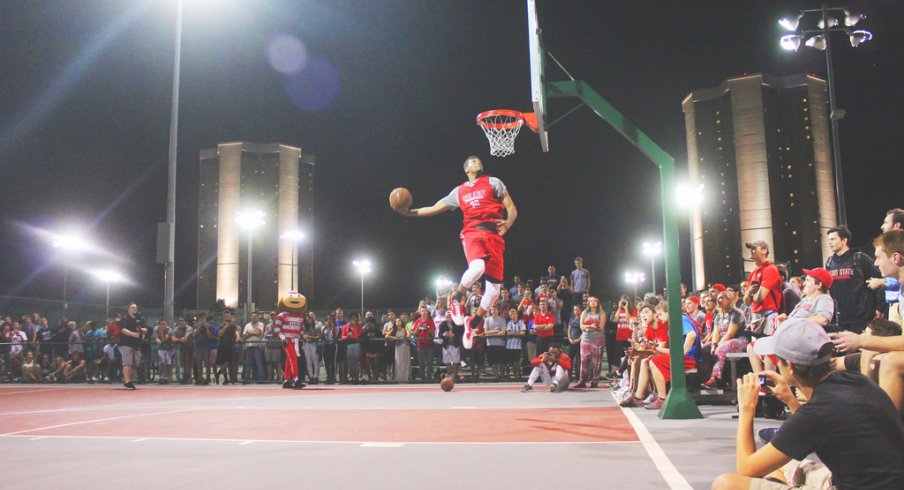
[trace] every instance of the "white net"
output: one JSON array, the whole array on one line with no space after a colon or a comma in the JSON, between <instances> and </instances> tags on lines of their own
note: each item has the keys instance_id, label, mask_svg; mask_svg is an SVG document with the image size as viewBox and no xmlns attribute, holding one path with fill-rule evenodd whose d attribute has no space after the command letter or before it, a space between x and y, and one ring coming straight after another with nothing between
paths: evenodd
<instances>
[{"instance_id":1,"label":"white net","mask_svg":"<svg viewBox=\"0 0 904 490\"><path fill-rule=\"evenodd\" d=\"M495 112L481 118L478 123L483 129L489 142L491 155L498 157L505 157L515 153L514 144L517 136L524 122L520 113L514 113L504 114L499 111L492 111Z\"/></svg>"}]
</instances>

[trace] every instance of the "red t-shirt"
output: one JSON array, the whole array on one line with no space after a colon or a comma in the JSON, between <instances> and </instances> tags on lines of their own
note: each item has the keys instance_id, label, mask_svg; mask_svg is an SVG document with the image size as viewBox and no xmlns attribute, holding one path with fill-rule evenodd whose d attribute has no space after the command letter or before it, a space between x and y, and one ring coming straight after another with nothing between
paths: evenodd
<instances>
[{"instance_id":1,"label":"red t-shirt","mask_svg":"<svg viewBox=\"0 0 904 490\"><path fill-rule=\"evenodd\" d=\"M362 329L362 324L357 324L348 323L342 327L342 339L347 340L356 340L360 338Z\"/></svg>"},{"instance_id":2,"label":"red t-shirt","mask_svg":"<svg viewBox=\"0 0 904 490\"><path fill-rule=\"evenodd\" d=\"M771 310L778 313L781 303L782 291L778 289L781 282L781 278L777 268L772 263L767 260L763 264L752 271L748 279L748 284L754 282L758 282L761 288L768 288L770 292L765 297L761 302L754 302L751 304L753 313L758 313Z\"/></svg>"},{"instance_id":3,"label":"red t-shirt","mask_svg":"<svg viewBox=\"0 0 904 490\"><path fill-rule=\"evenodd\" d=\"M538 311L534 315L534 323L537 336L543 338L548 337L552 337L554 334L554 329L545 330L545 331L536 330L537 325L555 325L555 319L554 315L550 311L545 314Z\"/></svg>"},{"instance_id":4,"label":"red t-shirt","mask_svg":"<svg viewBox=\"0 0 904 490\"><path fill-rule=\"evenodd\" d=\"M569 356L563 352L561 352L557 362L550 365L548 363L548 367L552 368L556 365L560 365L565 369L570 369L572 366L572 362ZM535 366L539 365L542 361L542 354L531 360L531 365Z\"/></svg>"},{"instance_id":5,"label":"red t-shirt","mask_svg":"<svg viewBox=\"0 0 904 490\"><path fill-rule=\"evenodd\" d=\"M657 321L657 328L652 328L652 326L647 326L644 332L644 338L650 341L661 343L668 342L669 338L668 329L668 324L658 321Z\"/></svg>"},{"instance_id":6,"label":"red t-shirt","mask_svg":"<svg viewBox=\"0 0 904 490\"><path fill-rule=\"evenodd\" d=\"M519 304L518 309L522 312L521 316L521 320L525 323L525 327L534 317L533 309L534 311L534 305L531 300L523 299ZM530 311L530 314L524 314L528 311Z\"/></svg>"},{"instance_id":7,"label":"red t-shirt","mask_svg":"<svg viewBox=\"0 0 904 490\"><path fill-rule=\"evenodd\" d=\"M630 323L632 319L636 318L638 315L637 310L631 311L629 315L625 310L618 310L615 315L615 325L607 325L607 330L610 331L615 328L616 332L616 341L625 341L631 338L632 331Z\"/></svg>"},{"instance_id":8,"label":"red t-shirt","mask_svg":"<svg viewBox=\"0 0 904 490\"><path fill-rule=\"evenodd\" d=\"M436 330L435 324L431 317L425 320L420 318L414 322L412 330L412 335L416 338L417 348L428 348L433 346L433 340Z\"/></svg>"}]
</instances>

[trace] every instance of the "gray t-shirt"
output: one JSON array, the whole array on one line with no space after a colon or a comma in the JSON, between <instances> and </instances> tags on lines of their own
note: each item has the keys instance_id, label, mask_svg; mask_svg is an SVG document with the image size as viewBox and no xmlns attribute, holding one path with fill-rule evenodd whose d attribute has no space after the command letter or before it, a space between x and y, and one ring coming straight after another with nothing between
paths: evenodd
<instances>
[{"instance_id":1,"label":"gray t-shirt","mask_svg":"<svg viewBox=\"0 0 904 490\"><path fill-rule=\"evenodd\" d=\"M604 334L602 330L596 330L590 332L584 331L581 336L581 341L585 342L594 341L604 338ZM599 326L601 322L601 314L588 312L582 316L582 323L587 324L592 324Z\"/></svg>"},{"instance_id":2,"label":"gray t-shirt","mask_svg":"<svg viewBox=\"0 0 904 490\"><path fill-rule=\"evenodd\" d=\"M498 330L506 331L506 319L503 317L495 317L489 316L485 321L484 327L485 331ZM505 337L501 336L486 336L486 344L488 347L492 346L501 347L505 347Z\"/></svg>"},{"instance_id":3,"label":"gray t-shirt","mask_svg":"<svg viewBox=\"0 0 904 490\"><path fill-rule=\"evenodd\" d=\"M813 298L804 296L794 309L788 316L788 318L806 318L818 315L830 321L834 315L834 301L830 295L826 294L821 294Z\"/></svg>"},{"instance_id":4,"label":"gray t-shirt","mask_svg":"<svg viewBox=\"0 0 904 490\"><path fill-rule=\"evenodd\" d=\"M449 194L440 200L440 203L446 204L454 208L459 208L459 188L463 186L470 187L474 184L470 182L466 182L454 188ZM502 199L507 193L506 187L499 178L490 176L488 179L490 184L494 190L494 193L497 198Z\"/></svg>"},{"instance_id":5,"label":"gray t-shirt","mask_svg":"<svg viewBox=\"0 0 904 490\"><path fill-rule=\"evenodd\" d=\"M727 333L731 324L737 324L738 328L736 336L744 330L746 325L744 314L740 309L733 307L729 312L725 313L720 310L716 315L714 319L714 329L718 329L721 338L723 338Z\"/></svg>"}]
</instances>

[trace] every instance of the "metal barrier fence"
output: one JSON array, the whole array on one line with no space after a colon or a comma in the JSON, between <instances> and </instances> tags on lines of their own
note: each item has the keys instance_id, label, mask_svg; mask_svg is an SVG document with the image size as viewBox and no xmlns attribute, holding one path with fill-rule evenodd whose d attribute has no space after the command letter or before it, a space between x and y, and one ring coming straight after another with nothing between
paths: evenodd
<instances>
[{"instance_id":1,"label":"metal barrier fence","mask_svg":"<svg viewBox=\"0 0 904 490\"><path fill-rule=\"evenodd\" d=\"M461 380L480 381L520 381L525 379L531 368L529 361L539 355L537 337L529 334L521 337L521 347L516 349L499 346L487 346L479 340L473 349L460 349L457 363L446 354L446 360L453 361L455 369L447 369L439 338L418 347L416 339L359 339L354 342L304 342L300 344L299 368L301 376L307 383L431 383L439 381L450 370ZM224 383L282 383L285 353L279 340L272 339L255 342L238 341L232 349L212 342L205 348L193 345L175 345L170 349L161 349L159 344L144 341L141 351L141 361L137 371L139 383L219 384ZM79 343L47 342L16 344L0 343L0 383L21 382L90 382L117 382L121 380L121 357L116 346L106 338L89 338ZM580 357L578 350L560 335L538 342L541 347L557 341L572 358L574 374L578 373ZM508 336L488 337L507 340ZM604 357L599 367L607 365Z\"/></svg>"}]
</instances>

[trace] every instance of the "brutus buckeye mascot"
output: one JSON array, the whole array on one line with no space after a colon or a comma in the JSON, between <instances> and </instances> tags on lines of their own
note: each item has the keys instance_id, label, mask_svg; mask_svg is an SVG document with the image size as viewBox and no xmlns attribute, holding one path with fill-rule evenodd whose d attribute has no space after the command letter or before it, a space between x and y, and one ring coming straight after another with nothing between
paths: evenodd
<instances>
[{"instance_id":1,"label":"brutus buckeye mascot","mask_svg":"<svg viewBox=\"0 0 904 490\"><path fill-rule=\"evenodd\" d=\"M304 328L304 319L307 312L307 298L298 292L290 291L280 298L277 306L278 312L273 325L275 334L279 337L286 357L283 388L289 389L291 388L300 389L305 386L299 378L298 358L301 354L301 334Z\"/></svg>"}]
</instances>

